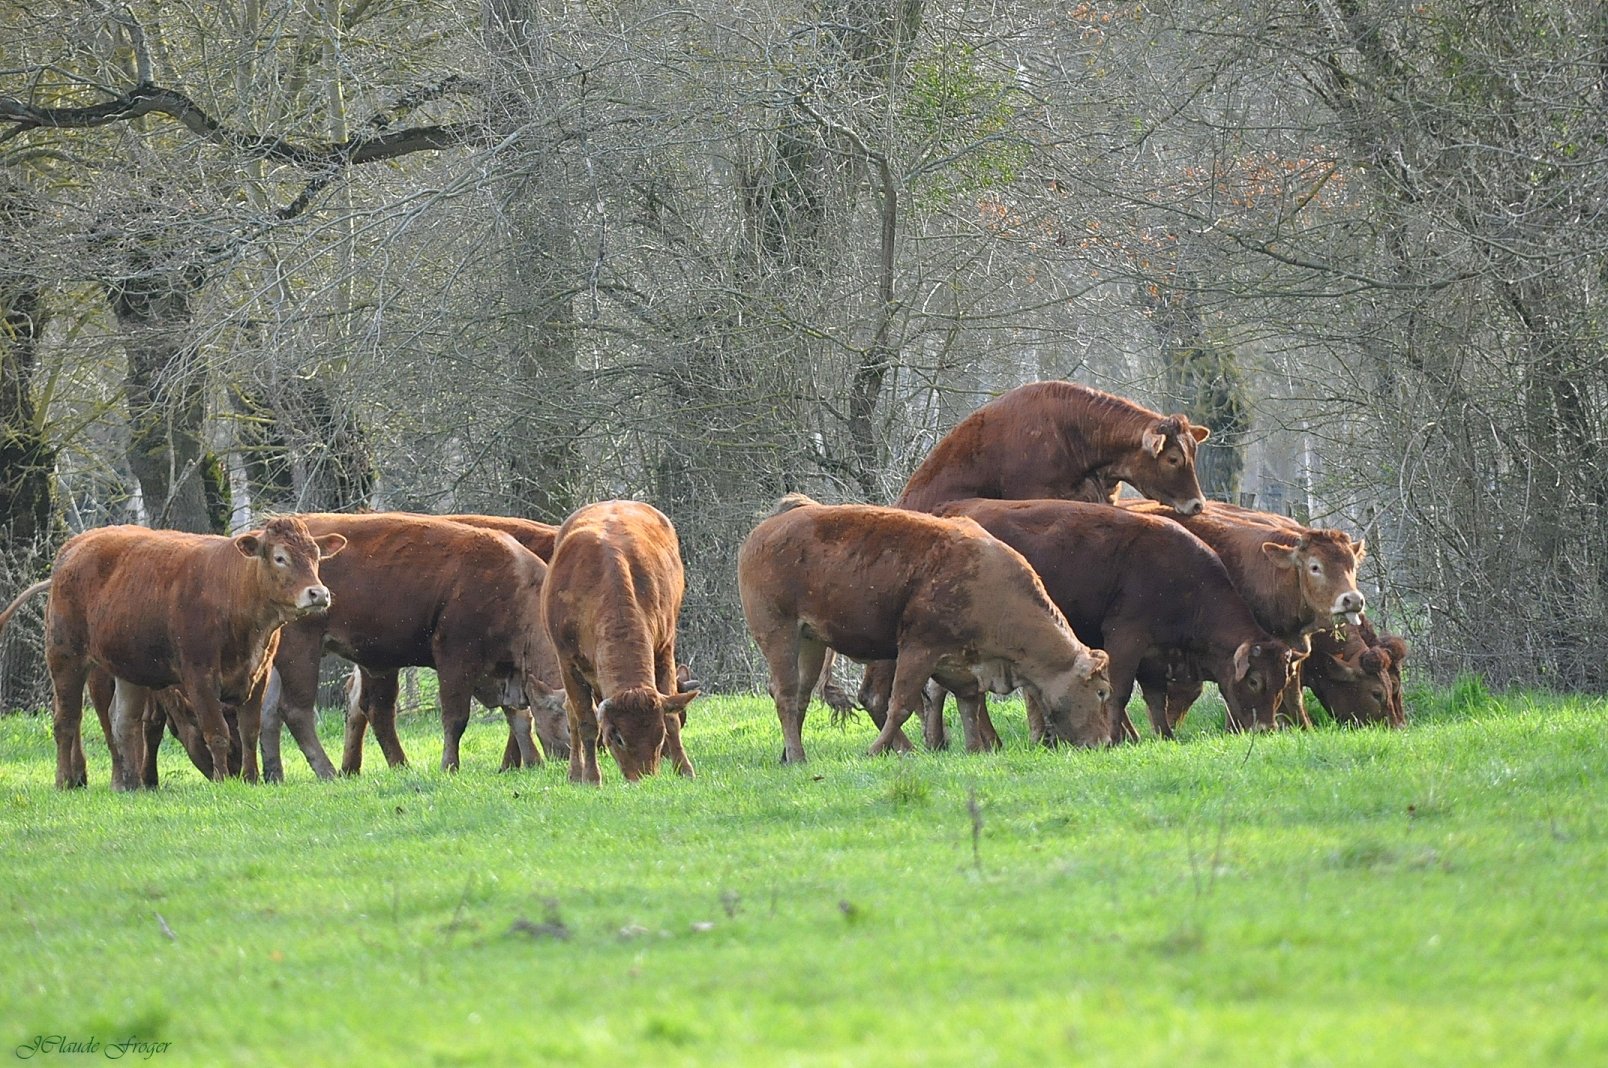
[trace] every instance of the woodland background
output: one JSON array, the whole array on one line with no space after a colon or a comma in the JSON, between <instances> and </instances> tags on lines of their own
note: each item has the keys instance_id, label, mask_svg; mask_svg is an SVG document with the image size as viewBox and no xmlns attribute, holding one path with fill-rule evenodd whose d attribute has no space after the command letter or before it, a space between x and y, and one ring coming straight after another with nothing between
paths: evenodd
<instances>
[{"instance_id":1,"label":"woodland background","mask_svg":"<svg viewBox=\"0 0 1608 1068\"><path fill-rule=\"evenodd\" d=\"M903 0L609 4L528 0L17 4L0 10L0 590L6 597L39 576L70 531L123 520L196 530L238 530L268 511L374 508L507 512L557 522L578 503L617 495L652 500L678 524L690 579L681 646L702 677L730 689L759 681L735 600L734 547L778 494L799 488L827 500L889 501L940 434L989 396L1035 378L1070 378L1212 426L1200 463L1207 492L1361 534L1371 546L1363 577L1376 620L1414 640L1416 669L1438 679L1475 671L1494 684L1608 690L1599 637L1608 628L1605 277L1608 267L1608 4L1261 0L1040 4ZM0 708L43 706L36 605L0 644Z\"/></svg>"}]
</instances>

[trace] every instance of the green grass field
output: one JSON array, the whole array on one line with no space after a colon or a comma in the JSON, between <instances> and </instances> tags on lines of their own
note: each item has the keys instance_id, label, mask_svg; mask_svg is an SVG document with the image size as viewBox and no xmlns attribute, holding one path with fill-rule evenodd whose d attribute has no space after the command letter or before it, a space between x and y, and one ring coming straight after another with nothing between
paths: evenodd
<instances>
[{"instance_id":1,"label":"green grass field","mask_svg":"<svg viewBox=\"0 0 1608 1068\"><path fill-rule=\"evenodd\" d=\"M48 716L0 719L1 839L0 1042L23 1057L42 1035L101 1047L90 1055L40 1048L38 1064L89 1064L138 1039L121 1058L159 1064L386 1064L1167 1065L1608 1064L1608 755L1602 702L1521 696L1491 700L1474 683L1409 702L1418 720L1407 732L1321 730L1264 737L1228 736L1198 707L1180 744L1149 742L1098 753L1031 749L1019 703L995 708L1006 751L866 759L867 721L837 731L818 708L806 728L809 766L779 768L780 735L768 700L714 697L695 704L686 742L701 777L624 786L609 762L601 791L569 786L562 765L500 776L501 717L472 722L461 775L438 773L439 721L423 714L406 720L403 739L418 768L388 772L372 744L362 779L316 783L287 741L288 782L276 787L204 783L169 740L158 793L113 796L105 748L91 727L89 791L56 792ZM326 745L338 749L338 721L325 716Z\"/></svg>"}]
</instances>

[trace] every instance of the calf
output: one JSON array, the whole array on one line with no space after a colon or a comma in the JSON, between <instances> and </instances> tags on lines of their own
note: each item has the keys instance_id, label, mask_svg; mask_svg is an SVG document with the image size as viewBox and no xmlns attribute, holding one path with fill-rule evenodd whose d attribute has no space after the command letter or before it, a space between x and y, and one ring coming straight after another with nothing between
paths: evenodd
<instances>
[{"instance_id":1,"label":"calf","mask_svg":"<svg viewBox=\"0 0 1608 1068\"><path fill-rule=\"evenodd\" d=\"M126 526L93 529L70 538L57 555L51 580L45 635L47 664L52 675L58 788L83 787L87 782L81 737L83 691L92 669L101 668L115 680L108 721L114 755L113 788L121 790L140 787L144 761L143 709L150 691L180 685L195 709L217 780L227 773L230 738L221 706L236 705L242 748L242 776L257 779L256 748L263 690L280 628L288 622L320 615L332 604L331 592L320 580L319 563L336 557L346 542L340 535L313 536L304 523L294 517L271 520L263 529L229 538ZM16 604L0 615L2 627Z\"/></svg>"},{"instance_id":2,"label":"calf","mask_svg":"<svg viewBox=\"0 0 1608 1068\"><path fill-rule=\"evenodd\" d=\"M1312 641L1313 654L1303 666L1302 679L1338 722L1356 724L1383 722L1398 730L1406 725L1401 690L1400 665L1407 655L1406 642L1394 635L1378 635L1365 615L1357 626L1314 633Z\"/></svg>"},{"instance_id":3,"label":"calf","mask_svg":"<svg viewBox=\"0 0 1608 1068\"><path fill-rule=\"evenodd\" d=\"M944 505L937 514L968 517L1020 552L1037 571L1050 597L1082 639L1108 653L1113 709L1112 741L1135 735L1124 711L1142 661L1148 655L1184 656L1198 663L1218 682L1234 726L1271 727L1280 697L1293 681L1297 653L1259 625L1215 553L1203 542L1175 524L1103 505L1053 500L1021 501L969 500ZM1157 733L1170 738L1171 724L1151 716Z\"/></svg>"},{"instance_id":4,"label":"calf","mask_svg":"<svg viewBox=\"0 0 1608 1068\"><path fill-rule=\"evenodd\" d=\"M539 603L547 565L507 535L434 518L396 514L315 514L302 517L314 533L338 533L347 539L349 550L333 562L326 578L338 595L331 613L286 627L275 662L283 684L278 710L318 776L330 777L334 770L317 737L314 708L321 655L327 651L354 662L375 677L391 675L403 666L430 666L437 672L443 727L442 769L455 770L473 696L491 707L520 708L551 690L538 678L542 639ZM407 762L395 729L394 703L369 707L376 738L392 766ZM270 716L263 736L265 773L282 778L277 720ZM342 768L354 773L360 768L362 731L348 730Z\"/></svg>"},{"instance_id":5,"label":"calf","mask_svg":"<svg viewBox=\"0 0 1608 1068\"><path fill-rule=\"evenodd\" d=\"M586 506L573 513L559 529L543 600L547 629L556 650L565 689L570 730L570 780L596 785L602 781L596 755L599 740L607 746L628 782L656 772L663 752L669 754L679 773L691 777L695 771L680 742L686 707L699 691L678 692L674 637L686 585L677 536L669 520L652 506L632 501L610 501Z\"/></svg>"},{"instance_id":6,"label":"calf","mask_svg":"<svg viewBox=\"0 0 1608 1068\"><path fill-rule=\"evenodd\" d=\"M738 553L738 581L745 619L770 667L771 687L784 739L783 763L805 761L801 735L805 708L828 647L856 660L890 660L895 662L888 713L870 752L877 754L892 746L905 718L920 708L922 686L932 676L961 695L972 709L981 704L981 690L1008 692L1020 686L1046 703L1057 731L1068 741L1094 746L1108 737L1106 656L1079 641L1022 555L968 520L938 518L905 510L865 505L823 506L799 494L783 497L771 515L755 526ZM969 731L967 740L975 748L981 741Z\"/></svg>"}]
</instances>

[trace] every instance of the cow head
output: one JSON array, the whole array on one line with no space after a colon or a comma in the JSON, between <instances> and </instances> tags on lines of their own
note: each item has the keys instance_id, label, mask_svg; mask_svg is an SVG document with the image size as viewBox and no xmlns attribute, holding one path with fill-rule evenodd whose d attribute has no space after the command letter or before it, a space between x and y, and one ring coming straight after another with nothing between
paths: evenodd
<instances>
[{"instance_id":1,"label":"cow head","mask_svg":"<svg viewBox=\"0 0 1608 1068\"><path fill-rule=\"evenodd\" d=\"M1191 424L1185 416L1176 413L1143 429L1138 446L1129 448L1123 460L1114 466L1111 473L1117 478L1128 483L1145 496L1166 504L1185 516L1196 515L1204 506L1204 497L1197 478L1195 465L1197 446L1210 435L1208 428Z\"/></svg>"},{"instance_id":2,"label":"cow head","mask_svg":"<svg viewBox=\"0 0 1608 1068\"><path fill-rule=\"evenodd\" d=\"M1084 649L1078 652L1067 668L1050 676L1038 686L1029 685L1037 694L1045 710L1046 724L1053 739L1088 747L1103 745L1109 740L1111 731L1111 711L1109 705L1112 689L1108 671L1109 658L1104 650Z\"/></svg>"},{"instance_id":3,"label":"cow head","mask_svg":"<svg viewBox=\"0 0 1608 1068\"><path fill-rule=\"evenodd\" d=\"M1365 541L1354 542L1343 532L1328 530L1308 530L1292 546L1274 541L1263 542L1262 550L1277 569L1294 572L1298 578L1303 602L1316 619L1339 617L1354 625L1360 624L1360 614L1366 606L1365 596L1356 588L1356 568L1365 555Z\"/></svg>"},{"instance_id":4,"label":"cow head","mask_svg":"<svg viewBox=\"0 0 1608 1068\"><path fill-rule=\"evenodd\" d=\"M346 544L346 538L339 534L328 534L316 539L312 537L305 523L297 517L281 517L270 520L263 529L240 534L232 539L237 551L256 563L260 580L270 599L287 617L326 611L333 600L329 589L320 582L318 567L320 561L337 555Z\"/></svg>"},{"instance_id":5,"label":"cow head","mask_svg":"<svg viewBox=\"0 0 1608 1068\"><path fill-rule=\"evenodd\" d=\"M1219 689L1228 708L1230 726L1255 730L1275 729L1277 710L1288 687L1299 682L1298 667L1305 655L1280 641L1270 638L1262 641L1245 641L1236 650L1227 674L1218 673Z\"/></svg>"},{"instance_id":6,"label":"cow head","mask_svg":"<svg viewBox=\"0 0 1608 1068\"><path fill-rule=\"evenodd\" d=\"M1396 718L1396 705L1390 655L1386 650L1356 642L1342 652L1319 651L1311 658L1303 673L1310 688L1338 722L1357 724L1385 722L1394 727L1403 726Z\"/></svg>"},{"instance_id":7,"label":"cow head","mask_svg":"<svg viewBox=\"0 0 1608 1068\"><path fill-rule=\"evenodd\" d=\"M695 691L668 696L660 694L651 687L640 686L622 690L604 701L597 708L598 742L609 750L627 781L636 781L644 775L656 774L667 737L666 717L676 716L678 730L687 705L699 694Z\"/></svg>"}]
</instances>

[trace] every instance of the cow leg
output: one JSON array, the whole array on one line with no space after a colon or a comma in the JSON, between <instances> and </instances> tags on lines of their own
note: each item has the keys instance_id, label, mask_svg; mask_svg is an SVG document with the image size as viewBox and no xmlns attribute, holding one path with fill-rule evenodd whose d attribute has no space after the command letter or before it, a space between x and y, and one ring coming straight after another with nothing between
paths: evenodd
<instances>
[{"instance_id":1,"label":"cow leg","mask_svg":"<svg viewBox=\"0 0 1608 1068\"><path fill-rule=\"evenodd\" d=\"M1127 713L1127 707L1136 686L1136 680L1145 654L1151 647L1150 635L1141 630L1126 628L1104 634L1104 648L1108 655L1108 676L1111 682L1110 708L1112 715L1111 744L1138 741L1139 735Z\"/></svg>"},{"instance_id":2,"label":"cow leg","mask_svg":"<svg viewBox=\"0 0 1608 1068\"><path fill-rule=\"evenodd\" d=\"M346 686L346 711L344 723L342 762L340 772L343 776L358 776L361 771L364 740L370 723L365 705L372 696L365 692L367 684L362 668L354 665Z\"/></svg>"},{"instance_id":3,"label":"cow leg","mask_svg":"<svg viewBox=\"0 0 1608 1068\"><path fill-rule=\"evenodd\" d=\"M144 752L142 772L142 781L145 788L154 789L159 786L158 758L160 746L167 729L166 713L153 693L145 703L141 713L144 738Z\"/></svg>"},{"instance_id":4,"label":"cow leg","mask_svg":"<svg viewBox=\"0 0 1608 1068\"><path fill-rule=\"evenodd\" d=\"M689 778L696 778L695 769L685 751L682 741L683 716L678 714L665 715L666 738L663 752L669 757L676 769L678 775Z\"/></svg>"},{"instance_id":5,"label":"cow leg","mask_svg":"<svg viewBox=\"0 0 1608 1068\"><path fill-rule=\"evenodd\" d=\"M924 744L927 749L937 751L948 750L948 741L944 716L944 708L949 691L936 680L929 680L923 691L922 723ZM963 728L969 731L971 726L966 723L964 707L961 709ZM957 707L960 700L957 694Z\"/></svg>"},{"instance_id":6,"label":"cow leg","mask_svg":"<svg viewBox=\"0 0 1608 1068\"><path fill-rule=\"evenodd\" d=\"M783 740L781 764L803 763L807 760L802 742L802 725L810 691L807 687L801 692L803 639L796 627L790 625L760 643L770 672L770 693L773 698ZM825 658L825 647L817 642L816 671ZM812 686L815 678L812 673L810 680Z\"/></svg>"},{"instance_id":7,"label":"cow leg","mask_svg":"<svg viewBox=\"0 0 1608 1068\"><path fill-rule=\"evenodd\" d=\"M60 790L87 787L87 769L81 737L83 692L88 676L87 664L81 659L49 658L54 693L53 732L57 750L57 768L56 785ZM112 745L112 735L108 733L108 743ZM103 722L110 727L109 717ZM114 750L113 757L115 770L116 755Z\"/></svg>"},{"instance_id":8,"label":"cow leg","mask_svg":"<svg viewBox=\"0 0 1608 1068\"><path fill-rule=\"evenodd\" d=\"M280 761L281 725L289 729L293 738L316 777L322 780L333 779L336 773L318 735L316 709L310 700L304 707L286 704L284 680L278 670L270 668L260 699L260 716L253 717L262 727L265 778L269 781L282 781L283 771ZM278 771L277 775L268 772L268 758L271 749ZM250 764L254 768L256 761L256 748L254 744L251 748Z\"/></svg>"},{"instance_id":9,"label":"cow leg","mask_svg":"<svg viewBox=\"0 0 1608 1068\"><path fill-rule=\"evenodd\" d=\"M1313 730L1313 725L1304 705L1304 689L1299 672L1287 686L1281 695L1276 712L1275 723L1282 726L1297 726L1305 730Z\"/></svg>"},{"instance_id":10,"label":"cow leg","mask_svg":"<svg viewBox=\"0 0 1608 1068\"><path fill-rule=\"evenodd\" d=\"M440 767L444 771L457 771L460 764L460 742L469 722L472 681L465 677L461 671L443 670L438 665L439 697L443 728L443 750Z\"/></svg>"},{"instance_id":11,"label":"cow leg","mask_svg":"<svg viewBox=\"0 0 1608 1068\"><path fill-rule=\"evenodd\" d=\"M685 708L664 716L666 735L662 750L663 756L668 757L679 775L690 778L695 778L695 771L682 743L682 733L686 720ZM674 695L681 691L677 673L673 646L666 645L657 650L655 658L656 689L663 695Z\"/></svg>"},{"instance_id":12,"label":"cow leg","mask_svg":"<svg viewBox=\"0 0 1608 1068\"><path fill-rule=\"evenodd\" d=\"M1164 685L1159 685L1153 681L1140 680L1138 684L1153 729L1158 736L1168 739L1174 739L1171 717L1169 715L1169 689Z\"/></svg>"},{"instance_id":13,"label":"cow leg","mask_svg":"<svg viewBox=\"0 0 1608 1068\"><path fill-rule=\"evenodd\" d=\"M301 624L281 628L279 647L272 665L279 678L278 700L263 699L261 746L263 778L270 782L282 781L281 726L286 723L309 723L313 725L312 737L316 741L316 705L322 634L305 632Z\"/></svg>"},{"instance_id":14,"label":"cow leg","mask_svg":"<svg viewBox=\"0 0 1608 1068\"><path fill-rule=\"evenodd\" d=\"M114 757L113 789L119 791L138 790L143 780L145 736L143 723L145 707L152 690L119 679L116 683L110 713L112 732L109 741L118 749L118 757Z\"/></svg>"},{"instance_id":15,"label":"cow leg","mask_svg":"<svg viewBox=\"0 0 1608 1068\"><path fill-rule=\"evenodd\" d=\"M364 710L389 767L405 766L407 761L396 726L400 694L399 673L395 670L376 674L363 671Z\"/></svg>"},{"instance_id":16,"label":"cow leg","mask_svg":"<svg viewBox=\"0 0 1608 1068\"><path fill-rule=\"evenodd\" d=\"M597 724L593 691L589 683L568 664L561 671L566 695L566 707L570 729L570 753L569 780L573 783L600 785L600 775L597 762Z\"/></svg>"},{"instance_id":17,"label":"cow leg","mask_svg":"<svg viewBox=\"0 0 1608 1068\"><path fill-rule=\"evenodd\" d=\"M879 755L893 746L895 736L900 735L903 723L912 713L921 710L923 688L938 664L940 654L931 650L914 646L901 649L896 664L886 722L868 750L868 755Z\"/></svg>"},{"instance_id":18,"label":"cow leg","mask_svg":"<svg viewBox=\"0 0 1608 1068\"><path fill-rule=\"evenodd\" d=\"M859 694L860 704L864 707L879 730L885 726L888 709L890 705L896 666L895 660L869 662L866 666ZM901 728L896 732L891 746L895 751L904 752L912 751L913 747Z\"/></svg>"},{"instance_id":19,"label":"cow leg","mask_svg":"<svg viewBox=\"0 0 1608 1068\"><path fill-rule=\"evenodd\" d=\"M115 693L115 679L102 669L89 672L87 683L89 698L96 711L111 756L113 782L119 779L122 760L119 748L115 743L110 714ZM82 760L78 770L83 771Z\"/></svg>"},{"instance_id":20,"label":"cow leg","mask_svg":"<svg viewBox=\"0 0 1608 1068\"><path fill-rule=\"evenodd\" d=\"M1059 740L1054 733L1048 729L1041 700L1033 693L1024 691L1024 696L1030 741L1048 748L1056 748Z\"/></svg>"},{"instance_id":21,"label":"cow leg","mask_svg":"<svg viewBox=\"0 0 1608 1068\"><path fill-rule=\"evenodd\" d=\"M509 735L500 772L540 765L543 761L534 744L533 735L533 716L529 707L517 709L504 709Z\"/></svg>"},{"instance_id":22,"label":"cow leg","mask_svg":"<svg viewBox=\"0 0 1608 1068\"><path fill-rule=\"evenodd\" d=\"M955 691L955 695L964 735L967 752L974 753L998 750L1002 746L992 724L986 705L986 695L978 688L969 688Z\"/></svg>"}]
</instances>

